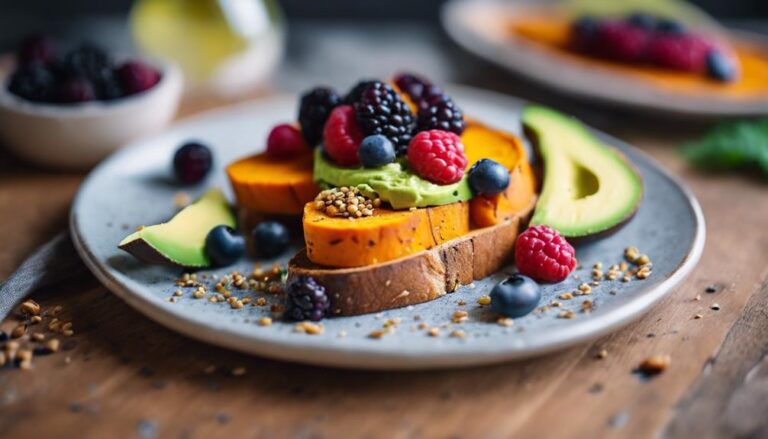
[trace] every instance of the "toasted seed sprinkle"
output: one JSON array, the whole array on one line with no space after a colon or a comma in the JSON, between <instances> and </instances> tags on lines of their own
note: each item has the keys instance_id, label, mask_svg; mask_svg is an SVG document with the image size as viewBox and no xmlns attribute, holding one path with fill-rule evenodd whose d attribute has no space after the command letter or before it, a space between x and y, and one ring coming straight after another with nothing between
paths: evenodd
<instances>
[{"instance_id":1,"label":"toasted seed sprinkle","mask_svg":"<svg viewBox=\"0 0 768 439\"><path fill-rule=\"evenodd\" d=\"M38 315L34 316L32 316L30 320L31 323L34 324L40 323L42 321L42 317Z\"/></svg>"},{"instance_id":2,"label":"toasted seed sprinkle","mask_svg":"<svg viewBox=\"0 0 768 439\"><path fill-rule=\"evenodd\" d=\"M435 337L439 336L439 332L440 332L438 327L431 327L427 332L427 334L431 337Z\"/></svg>"},{"instance_id":3,"label":"toasted seed sprinkle","mask_svg":"<svg viewBox=\"0 0 768 439\"><path fill-rule=\"evenodd\" d=\"M34 333L30 336L33 341L40 342L44 341L45 339L46 338L44 333Z\"/></svg>"},{"instance_id":4,"label":"toasted seed sprinkle","mask_svg":"<svg viewBox=\"0 0 768 439\"><path fill-rule=\"evenodd\" d=\"M453 323L462 323L468 320L468 314L466 311L458 310L453 313L452 320Z\"/></svg>"},{"instance_id":5,"label":"toasted seed sprinkle","mask_svg":"<svg viewBox=\"0 0 768 439\"><path fill-rule=\"evenodd\" d=\"M28 371L32 369L32 364L31 359L29 360L25 360L20 362L19 364L19 368L24 371Z\"/></svg>"},{"instance_id":6,"label":"toasted seed sprinkle","mask_svg":"<svg viewBox=\"0 0 768 439\"><path fill-rule=\"evenodd\" d=\"M695 313L694 319L702 319L703 317L703 315L699 313L697 313L696 315Z\"/></svg>"},{"instance_id":7,"label":"toasted seed sprinkle","mask_svg":"<svg viewBox=\"0 0 768 439\"><path fill-rule=\"evenodd\" d=\"M374 207L379 207L382 201L377 197L372 199L362 194L357 187L346 187L334 188L323 191L315 197L314 207L318 210L322 210L326 215L333 217L345 217L351 219L366 216L372 216L374 212Z\"/></svg>"},{"instance_id":8,"label":"toasted seed sprinkle","mask_svg":"<svg viewBox=\"0 0 768 439\"><path fill-rule=\"evenodd\" d=\"M594 269L592 272L592 278L595 279L601 279L603 276L603 272L600 270Z\"/></svg>"},{"instance_id":9,"label":"toasted seed sprinkle","mask_svg":"<svg viewBox=\"0 0 768 439\"><path fill-rule=\"evenodd\" d=\"M271 326L273 322L272 318L268 317L263 317L258 320L258 324L261 326Z\"/></svg>"},{"instance_id":10,"label":"toasted seed sprinkle","mask_svg":"<svg viewBox=\"0 0 768 439\"><path fill-rule=\"evenodd\" d=\"M368 334L369 339L370 338L377 339L383 338L384 336L393 332L393 328L382 328L384 329L379 329L375 330Z\"/></svg>"},{"instance_id":11,"label":"toasted seed sprinkle","mask_svg":"<svg viewBox=\"0 0 768 439\"><path fill-rule=\"evenodd\" d=\"M18 326L14 327L10 334L12 338L19 338L23 336L26 332L26 326L24 325L16 325Z\"/></svg>"},{"instance_id":12,"label":"toasted seed sprinkle","mask_svg":"<svg viewBox=\"0 0 768 439\"><path fill-rule=\"evenodd\" d=\"M591 287L587 283L583 283L579 285L578 289L583 293L587 294L591 292Z\"/></svg>"},{"instance_id":13,"label":"toasted seed sprinkle","mask_svg":"<svg viewBox=\"0 0 768 439\"><path fill-rule=\"evenodd\" d=\"M244 305L242 301L240 300L236 300L232 302L231 301L230 305L232 309L242 309Z\"/></svg>"},{"instance_id":14,"label":"toasted seed sprinkle","mask_svg":"<svg viewBox=\"0 0 768 439\"><path fill-rule=\"evenodd\" d=\"M466 332L462 330L456 329L458 330L454 330L450 333L450 337L455 338L465 338L466 336Z\"/></svg>"},{"instance_id":15,"label":"toasted seed sprinkle","mask_svg":"<svg viewBox=\"0 0 768 439\"><path fill-rule=\"evenodd\" d=\"M633 263L639 258L640 254L639 250L637 247L631 246L632 247L627 247L624 252L624 256L628 262L632 262Z\"/></svg>"},{"instance_id":16,"label":"toasted seed sprinkle","mask_svg":"<svg viewBox=\"0 0 768 439\"><path fill-rule=\"evenodd\" d=\"M626 275L622 278L622 282L629 282L631 279L632 278L628 275Z\"/></svg>"},{"instance_id":17,"label":"toasted seed sprinkle","mask_svg":"<svg viewBox=\"0 0 768 439\"><path fill-rule=\"evenodd\" d=\"M45 347L51 352L58 352L60 344L59 340L57 339L51 339L46 342Z\"/></svg>"},{"instance_id":18,"label":"toasted seed sprinkle","mask_svg":"<svg viewBox=\"0 0 768 439\"><path fill-rule=\"evenodd\" d=\"M62 334L67 337L70 337L74 335L74 331L72 330L66 330L62 331Z\"/></svg>"},{"instance_id":19,"label":"toasted seed sprinkle","mask_svg":"<svg viewBox=\"0 0 768 439\"><path fill-rule=\"evenodd\" d=\"M594 306L592 301L590 300L586 300L581 303L581 308L582 312L587 313L591 312L592 311Z\"/></svg>"},{"instance_id":20,"label":"toasted seed sprinkle","mask_svg":"<svg viewBox=\"0 0 768 439\"><path fill-rule=\"evenodd\" d=\"M554 307L560 307L563 305L559 302L554 300L550 302L549 306Z\"/></svg>"},{"instance_id":21,"label":"toasted seed sprinkle","mask_svg":"<svg viewBox=\"0 0 768 439\"><path fill-rule=\"evenodd\" d=\"M694 301L700 301L701 299L701 295L697 295L694 297Z\"/></svg>"},{"instance_id":22,"label":"toasted seed sprinkle","mask_svg":"<svg viewBox=\"0 0 768 439\"><path fill-rule=\"evenodd\" d=\"M514 325L514 320L510 318L505 317L502 317L498 318L496 323L501 326L508 327L510 327Z\"/></svg>"},{"instance_id":23,"label":"toasted seed sprinkle","mask_svg":"<svg viewBox=\"0 0 768 439\"><path fill-rule=\"evenodd\" d=\"M717 311L721 309L720 305L718 303L714 303L709 307L713 310Z\"/></svg>"},{"instance_id":24,"label":"toasted seed sprinkle","mask_svg":"<svg viewBox=\"0 0 768 439\"><path fill-rule=\"evenodd\" d=\"M568 300L573 299L574 295L570 292L566 292L559 295L558 298L562 300Z\"/></svg>"},{"instance_id":25,"label":"toasted seed sprinkle","mask_svg":"<svg viewBox=\"0 0 768 439\"><path fill-rule=\"evenodd\" d=\"M304 321L306 322L302 322L298 323L293 327L295 332L305 333L311 335L316 335L324 333L324 326Z\"/></svg>"},{"instance_id":26,"label":"toasted seed sprinkle","mask_svg":"<svg viewBox=\"0 0 768 439\"><path fill-rule=\"evenodd\" d=\"M639 256L635 262L638 265L643 265L651 263L650 262L650 258L645 254L643 254Z\"/></svg>"},{"instance_id":27,"label":"toasted seed sprinkle","mask_svg":"<svg viewBox=\"0 0 768 439\"><path fill-rule=\"evenodd\" d=\"M650 375L654 375L659 374L666 370L671 363L671 357L668 355L654 355L644 360L639 366L640 371L646 374Z\"/></svg>"},{"instance_id":28,"label":"toasted seed sprinkle","mask_svg":"<svg viewBox=\"0 0 768 439\"><path fill-rule=\"evenodd\" d=\"M607 358L608 354L608 351L605 349L601 349L601 350L597 352L596 357L598 359L603 359Z\"/></svg>"},{"instance_id":29,"label":"toasted seed sprinkle","mask_svg":"<svg viewBox=\"0 0 768 439\"><path fill-rule=\"evenodd\" d=\"M627 271L628 267L628 264L625 262L621 262L619 265L619 271L623 271L621 272Z\"/></svg>"},{"instance_id":30,"label":"toasted seed sprinkle","mask_svg":"<svg viewBox=\"0 0 768 439\"><path fill-rule=\"evenodd\" d=\"M401 323L403 318L397 317L395 318L388 319L384 321L383 326L385 328L395 327Z\"/></svg>"},{"instance_id":31,"label":"toasted seed sprinkle","mask_svg":"<svg viewBox=\"0 0 768 439\"><path fill-rule=\"evenodd\" d=\"M424 322L421 322L417 327L417 328L422 330L427 328L428 326L428 324Z\"/></svg>"},{"instance_id":32,"label":"toasted seed sprinkle","mask_svg":"<svg viewBox=\"0 0 768 439\"><path fill-rule=\"evenodd\" d=\"M347 332L343 330L342 330L338 332L337 337L340 338L345 338L347 336Z\"/></svg>"},{"instance_id":33,"label":"toasted seed sprinkle","mask_svg":"<svg viewBox=\"0 0 768 439\"><path fill-rule=\"evenodd\" d=\"M20 307L20 311L24 314L32 316L36 316L40 314L40 305L35 301L30 299L22 303Z\"/></svg>"},{"instance_id":34,"label":"toasted seed sprinkle","mask_svg":"<svg viewBox=\"0 0 768 439\"><path fill-rule=\"evenodd\" d=\"M244 367L237 367L233 369L232 369L231 373L232 375L237 377L245 375L247 373L247 369Z\"/></svg>"},{"instance_id":35,"label":"toasted seed sprinkle","mask_svg":"<svg viewBox=\"0 0 768 439\"><path fill-rule=\"evenodd\" d=\"M200 299L204 297L205 293L201 290L197 290L193 292L193 297L196 299ZM215 299L213 296L212 299Z\"/></svg>"},{"instance_id":36,"label":"toasted seed sprinkle","mask_svg":"<svg viewBox=\"0 0 768 439\"><path fill-rule=\"evenodd\" d=\"M486 295L482 295L484 296L480 296L477 300L477 303L482 306L485 306L490 304L491 303L491 299L490 296Z\"/></svg>"},{"instance_id":37,"label":"toasted seed sprinkle","mask_svg":"<svg viewBox=\"0 0 768 439\"><path fill-rule=\"evenodd\" d=\"M462 300L459 300L457 303L458 306L464 306L466 305L466 301Z\"/></svg>"},{"instance_id":38,"label":"toasted seed sprinkle","mask_svg":"<svg viewBox=\"0 0 768 439\"><path fill-rule=\"evenodd\" d=\"M602 268L602 264L601 262L597 262L593 265L593 269L596 270L601 270Z\"/></svg>"},{"instance_id":39,"label":"toasted seed sprinkle","mask_svg":"<svg viewBox=\"0 0 768 439\"><path fill-rule=\"evenodd\" d=\"M267 302L266 298L262 297L258 297L254 303L257 306L264 306L268 303Z\"/></svg>"},{"instance_id":40,"label":"toasted seed sprinkle","mask_svg":"<svg viewBox=\"0 0 768 439\"><path fill-rule=\"evenodd\" d=\"M575 313L571 310L565 310L561 312L560 312L557 317L563 319L571 319L575 318Z\"/></svg>"}]
</instances>

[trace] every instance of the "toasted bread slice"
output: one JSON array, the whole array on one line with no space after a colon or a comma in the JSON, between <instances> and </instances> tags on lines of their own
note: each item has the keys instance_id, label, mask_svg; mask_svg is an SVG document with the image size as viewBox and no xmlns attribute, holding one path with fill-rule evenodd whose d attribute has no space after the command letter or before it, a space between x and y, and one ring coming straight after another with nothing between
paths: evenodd
<instances>
[{"instance_id":1,"label":"toasted bread slice","mask_svg":"<svg viewBox=\"0 0 768 439\"><path fill-rule=\"evenodd\" d=\"M288 264L288 282L299 276L311 276L320 284L324 286L331 301L331 316L346 316L377 312L429 301L454 291L459 287L488 276L497 271L512 260L514 244L521 227L526 224L537 199L532 195L529 205L515 216L495 226L475 230L470 233L427 250L384 263L354 268L326 268L315 264L310 261L305 250L300 251Z\"/></svg>"}]
</instances>

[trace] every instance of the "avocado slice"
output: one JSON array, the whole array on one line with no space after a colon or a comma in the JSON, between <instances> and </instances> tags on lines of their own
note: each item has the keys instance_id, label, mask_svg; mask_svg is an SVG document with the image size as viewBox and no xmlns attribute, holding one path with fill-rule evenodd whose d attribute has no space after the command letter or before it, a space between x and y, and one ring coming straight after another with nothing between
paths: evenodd
<instances>
[{"instance_id":1,"label":"avocado slice","mask_svg":"<svg viewBox=\"0 0 768 439\"><path fill-rule=\"evenodd\" d=\"M578 238L592 236L608 232L628 221L639 206L643 193L642 178L620 153L602 143L580 122L549 108L538 106L528 106L523 111L522 120L526 133L530 135L542 158L544 171L543 186L530 225L544 224L552 227L566 237Z\"/></svg>"},{"instance_id":2,"label":"avocado slice","mask_svg":"<svg viewBox=\"0 0 768 439\"><path fill-rule=\"evenodd\" d=\"M196 201L179 212L168 222L146 227L128 236L119 243L118 247L146 263L189 268L199 268L211 266L210 260L205 252L205 240L210 230L219 225L225 225L236 228L236 220L222 192L218 189L212 189Z\"/></svg>"}]
</instances>

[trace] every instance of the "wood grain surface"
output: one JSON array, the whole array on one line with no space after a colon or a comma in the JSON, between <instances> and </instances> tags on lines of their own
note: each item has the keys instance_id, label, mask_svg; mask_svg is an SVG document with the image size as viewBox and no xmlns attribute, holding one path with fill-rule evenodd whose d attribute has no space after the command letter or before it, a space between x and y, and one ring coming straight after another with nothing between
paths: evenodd
<instances>
[{"instance_id":1,"label":"wood grain surface","mask_svg":"<svg viewBox=\"0 0 768 439\"><path fill-rule=\"evenodd\" d=\"M641 320L601 340L537 359L463 370L383 373L317 368L250 357L188 340L146 319L90 278L35 293L33 297L45 307L62 306L61 320L73 321L75 336L63 338L62 353L34 359L34 370L0 369L0 438L54 437L101 438L322 437L451 438L740 437L766 437L768 390L768 308L768 232L768 192L764 183L748 175L705 174L689 169L671 147L699 132L702 125L640 117L631 113L587 107L538 91L482 64L462 62L453 79L538 100L578 115L593 125L644 149L689 185L702 204L707 224L707 242L701 262L689 278ZM0 148L0 280L8 276L26 255L66 226L67 209L83 175L54 173L19 163ZM641 361L654 354L670 354L672 361L666 372L648 380L633 372ZM186 105L185 115L212 104ZM9 319L0 324L1 329L10 330L16 323ZM608 353L604 360L596 357L601 349Z\"/></svg>"}]
</instances>

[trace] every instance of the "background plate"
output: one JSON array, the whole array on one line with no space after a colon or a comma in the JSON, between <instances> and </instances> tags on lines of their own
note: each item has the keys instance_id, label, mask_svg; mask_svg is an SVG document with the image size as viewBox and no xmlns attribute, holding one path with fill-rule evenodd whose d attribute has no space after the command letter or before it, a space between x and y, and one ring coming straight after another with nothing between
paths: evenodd
<instances>
[{"instance_id":1,"label":"background plate","mask_svg":"<svg viewBox=\"0 0 768 439\"><path fill-rule=\"evenodd\" d=\"M136 309L161 324L193 338L253 354L306 363L368 369L406 369L467 366L527 357L567 347L608 333L642 315L691 271L703 249L705 231L701 210L692 195L642 153L613 138L598 133L603 140L624 152L644 176L645 200L633 220L611 237L577 247L577 255L584 267L576 272L583 280L570 278L562 284L543 287L543 305L588 279L593 262L601 261L605 266L621 262L624 247L634 244L651 256L654 264L653 276L643 281L601 283L587 298L594 302L594 311L588 314L580 313L581 298L563 302L565 308L574 310L577 318L570 320L556 318L562 307L516 320L514 327L500 327L490 309L476 306L476 298L489 292L494 283L513 271L511 266L495 276L428 303L378 314L324 320L325 333L313 336L293 332L293 324L278 322L268 327L258 326L256 320L269 314L269 307L248 306L240 310L194 298L187 291L176 304L167 301L182 270L143 265L115 246L137 226L164 221L174 214L173 197L180 190L169 177L171 158L179 143L196 138L213 147L216 157L215 170L209 183L229 190L222 168L233 159L261 150L269 130L275 123L294 120L296 97L271 98L212 112L181 122L160 135L136 143L120 151L98 166L82 185L71 211L71 231L80 255L102 283ZM496 94L454 86L449 91L469 115L493 126L520 134L519 113L524 102ZM366 337L393 316L403 318L396 332L377 340ZM458 308L469 311L469 322L444 327ZM429 337L415 326L420 322L442 327L440 337ZM221 274L236 269L249 273L254 264L250 260L217 273ZM467 331L465 340L447 337L453 327ZM190 190L192 197L201 194L207 187ZM272 304L280 298L266 296Z\"/></svg>"},{"instance_id":2,"label":"background plate","mask_svg":"<svg viewBox=\"0 0 768 439\"><path fill-rule=\"evenodd\" d=\"M528 8L557 3L553 1L546 2L526 0L498 1L474 1L452 0L443 7L441 17L442 26L450 37L462 47L477 56L558 92L590 100L643 110L698 117L758 115L768 113L768 100L765 96L733 98L724 95L680 93L638 80L608 69L597 68L593 65L568 62L561 57L552 55L535 44L508 33L506 19ZM743 32L732 32L730 37L748 40L765 48L768 54L768 42L760 35Z\"/></svg>"}]
</instances>

